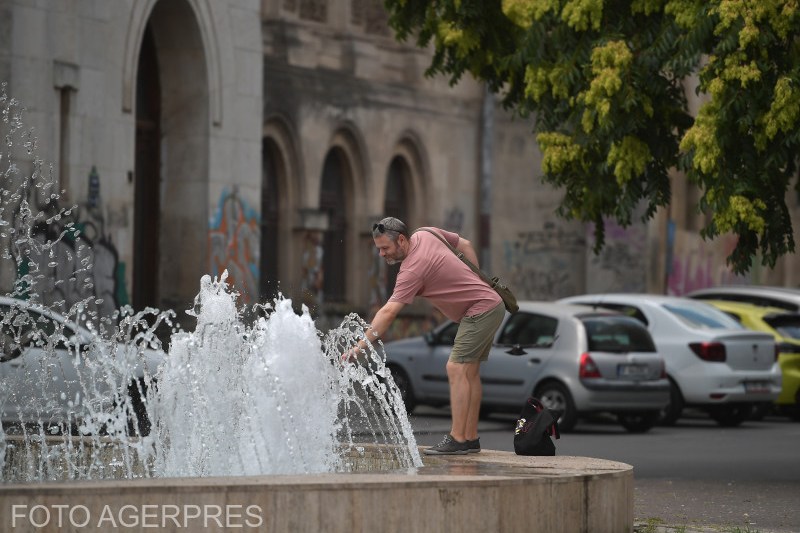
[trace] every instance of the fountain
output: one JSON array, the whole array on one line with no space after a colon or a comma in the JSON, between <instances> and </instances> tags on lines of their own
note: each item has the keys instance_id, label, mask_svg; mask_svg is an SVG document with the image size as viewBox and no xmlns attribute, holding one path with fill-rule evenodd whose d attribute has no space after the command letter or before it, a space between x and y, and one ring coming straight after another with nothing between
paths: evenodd
<instances>
[{"instance_id":1,"label":"fountain","mask_svg":"<svg viewBox=\"0 0 800 533\"><path fill-rule=\"evenodd\" d=\"M0 152L0 242L4 250L0 263L0 277L13 273L12 305L3 308L1 342L5 359L21 358L25 349L39 353L38 367L20 374L3 373L0 409L9 428L0 427L0 530L37 531L47 527L128 531L157 527L164 531L237 529L278 531L427 530L531 530L532 519L546 531L619 531L632 529L632 468L621 463L574 457L531 458L490 451L454 458L427 458L424 466L399 392L386 366L380 342L360 364L341 364L340 354L362 337L367 324L354 314L326 334L318 331L306 308L296 313L290 300L279 297L267 305L255 305L246 321L224 273L218 278L204 276L191 314L197 321L193 332L173 325L174 311L120 309L104 315L104 299L87 275L96 257L81 242L81 230L69 221L76 207L61 207L51 172L36 155L36 136L23 128L21 105L0 89L0 126L5 149ZM69 239L72 268L65 270L55 256ZM13 150L21 147L32 171L24 172ZM160 341L155 331L163 325L171 329L167 343ZM39 231L53 220L62 222L59 233Z\"/></svg>"}]
</instances>

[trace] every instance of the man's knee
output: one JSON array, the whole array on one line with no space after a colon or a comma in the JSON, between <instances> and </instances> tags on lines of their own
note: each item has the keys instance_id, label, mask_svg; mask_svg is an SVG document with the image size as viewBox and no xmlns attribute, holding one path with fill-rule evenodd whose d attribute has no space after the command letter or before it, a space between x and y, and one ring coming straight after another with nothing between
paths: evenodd
<instances>
[{"instance_id":1,"label":"man's knee","mask_svg":"<svg viewBox=\"0 0 800 533\"><path fill-rule=\"evenodd\" d=\"M469 378L478 375L480 367L480 362L462 363L448 361L446 365L446 369L448 376L454 377L461 376Z\"/></svg>"}]
</instances>

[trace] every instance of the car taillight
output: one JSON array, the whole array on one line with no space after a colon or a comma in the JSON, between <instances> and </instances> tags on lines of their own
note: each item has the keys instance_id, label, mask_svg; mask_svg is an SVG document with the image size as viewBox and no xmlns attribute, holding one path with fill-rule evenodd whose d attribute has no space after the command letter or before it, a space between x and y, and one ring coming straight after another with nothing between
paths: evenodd
<instances>
[{"instance_id":1,"label":"car taillight","mask_svg":"<svg viewBox=\"0 0 800 533\"><path fill-rule=\"evenodd\" d=\"M580 359L579 378L598 378L602 377L597 366L592 359L588 353L583 353Z\"/></svg>"},{"instance_id":2,"label":"car taillight","mask_svg":"<svg viewBox=\"0 0 800 533\"><path fill-rule=\"evenodd\" d=\"M775 361L776 363L779 359L779 358L781 351L781 345L777 343L775 345Z\"/></svg>"},{"instance_id":3,"label":"car taillight","mask_svg":"<svg viewBox=\"0 0 800 533\"><path fill-rule=\"evenodd\" d=\"M699 343L690 343L689 346L696 355L705 361L714 362L726 362L726 352L725 347L722 343L716 342L701 342Z\"/></svg>"},{"instance_id":4,"label":"car taillight","mask_svg":"<svg viewBox=\"0 0 800 533\"><path fill-rule=\"evenodd\" d=\"M665 363L662 359L661 364L660 379L666 379L667 377Z\"/></svg>"}]
</instances>

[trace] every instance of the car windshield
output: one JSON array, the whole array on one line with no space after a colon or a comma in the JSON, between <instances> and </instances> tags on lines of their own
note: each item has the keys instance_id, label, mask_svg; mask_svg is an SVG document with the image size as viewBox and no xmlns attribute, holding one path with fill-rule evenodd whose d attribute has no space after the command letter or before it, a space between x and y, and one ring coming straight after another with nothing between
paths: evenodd
<instances>
[{"instance_id":1,"label":"car windshield","mask_svg":"<svg viewBox=\"0 0 800 533\"><path fill-rule=\"evenodd\" d=\"M620 316L608 316L604 317L585 317L581 319L587 333L589 351L598 351L624 353L631 352L656 352L655 346L650 335L638 320L632 318Z\"/></svg>"},{"instance_id":2,"label":"car windshield","mask_svg":"<svg viewBox=\"0 0 800 533\"><path fill-rule=\"evenodd\" d=\"M776 330L781 336L800 340L800 314L780 314L776 315L769 315L764 317L764 321Z\"/></svg>"},{"instance_id":3,"label":"car windshield","mask_svg":"<svg viewBox=\"0 0 800 533\"><path fill-rule=\"evenodd\" d=\"M678 318L685 324L695 329L746 329L734 319L725 313L709 305L694 305L690 302L683 303L663 304L664 308Z\"/></svg>"}]
</instances>

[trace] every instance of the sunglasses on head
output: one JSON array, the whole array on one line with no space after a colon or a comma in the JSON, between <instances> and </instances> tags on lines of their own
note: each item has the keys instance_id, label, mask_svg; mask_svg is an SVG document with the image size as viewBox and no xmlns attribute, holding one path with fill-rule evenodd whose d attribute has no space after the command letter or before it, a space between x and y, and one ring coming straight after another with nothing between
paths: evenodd
<instances>
[{"instance_id":1,"label":"sunglasses on head","mask_svg":"<svg viewBox=\"0 0 800 533\"><path fill-rule=\"evenodd\" d=\"M375 223L372 228L373 232L376 231L383 234L389 231L400 234L404 234L404 231L387 227L384 223Z\"/></svg>"}]
</instances>

